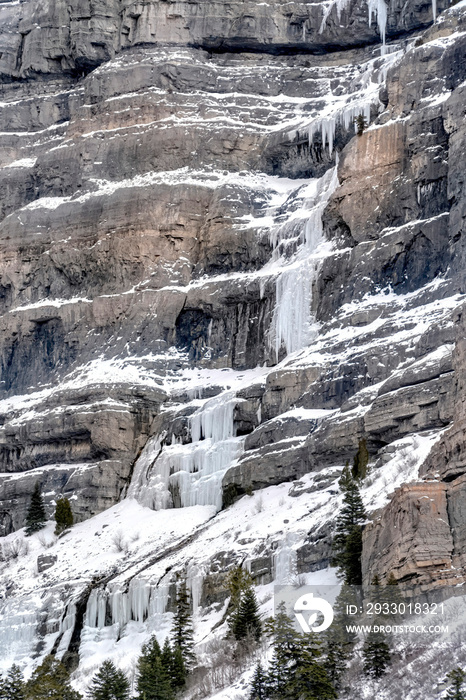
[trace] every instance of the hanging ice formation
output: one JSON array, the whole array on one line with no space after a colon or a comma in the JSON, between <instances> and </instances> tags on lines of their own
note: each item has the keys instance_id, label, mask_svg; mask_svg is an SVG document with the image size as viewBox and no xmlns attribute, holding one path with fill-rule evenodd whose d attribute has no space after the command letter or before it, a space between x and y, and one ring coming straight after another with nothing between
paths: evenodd
<instances>
[{"instance_id":1,"label":"hanging ice formation","mask_svg":"<svg viewBox=\"0 0 466 700\"><path fill-rule=\"evenodd\" d=\"M288 533L280 547L274 555L273 559L275 583L279 585L292 585L296 583L297 573L297 553L293 546L296 540L296 535L293 533Z\"/></svg>"},{"instance_id":2,"label":"hanging ice formation","mask_svg":"<svg viewBox=\"0 0 466 700\"><path fill-rule=\"evenodd\" d=\"M86 610L85 621L85 627L93 629L101 629L112 626L117 624L118 632L131 621L143 623L150 619L150 628L160 627L160 617L165 614L169 596L169 582L155 586L142 577L137 577L131 581L127 589L124 583L116 583L110 586L110 590L94 589L90 594Z\"/></svg>"},{"instance_id":3,"label":"hanging ice formation","mask_svg":"<svg viewBox=\"0 0 466 700\"><path fill-rule=\"evenodd\" d=\"M227 391L205 403L190 419L192 442L188 444L174 444L162 446L163 436L155 438L148 442L136 465L128 496L136 498L142 504L155 509L201 505L213 505L219 510L222 505L222 492L221 485L223 476L234 460L239 457L243 449L244 438L236 437L234 422L234 409L239 400L233 391Z\"/></svg>"},{"instance_id":4,"label":"hanging ice formation","mask_svg":"<svg viewBox=\"0 0 466 700\"><path fill-rule=\"evenodd\" d=\"M385 55L386 47L386 37L387 15L387 6L384 0L367 0L369 16L369 25L371 27L373 15L376 19L378 28L382 41L382 47L381 51L382 55Z\"/></svg>"},{"instance_id":5,"label":"hanging ice formation","mask_svg":"<svg viewBox=\"0 0 466 700\"><path fill-rule=\"evenodd\" d=\"M368 6L369 16L369 27L372 23L373 14L375 16L382 41L382 55L385 55L386 39L387 11L387 6L384 0L366 0ZM342 11L349 5L350 0L333 0L325 9L319 31L320 34L324 31L328 18L333 8L336 8L338 20L340 20ZM436 0L432 0L433 8Z\"/></svg>"},{"instance_id":6,"label":"hanging ice formation","mask_svg":"<svg viewBox=\"0 0 466 700\"><path fill-rule=\"evenodd\" d=\"M299 129L299 133L307 134L310 147L313 143L315 134L320 133L322 141L322 148L328 147L329 154L333 154L334 143L337 124L342 124L347 131L353 124L355 132L357 131L357 126L355 122L356 117L360 115L364 116L365 122L369 125L371 106L373 103L373 99L369 99L364 101L358 100L358 101L345 106L337 111L331 116L314 119L309 126ZM289 132L289 138L292 139L296 137L297 131Z\"/></svg>"},{"instance_id":7,"label":"hanging ice formation","mask_svg":"<svg viewBox=\"0 0 466 700\"><path fill-rule=\"evenodd\" d=\"M305 347L311 343L317 333L317 325L312 314L312 287L317 275L324 253L320 245L324 242L322 220L322 214L331 195L338 185L336 165L321 178L311 183L308 187L310 196L304 200L304 205L309 212L308 216L301 225L298 247L290 262L283 261L283 268L276 281L276 301L269 333L269 342L278 360L280 350L283 344L287 354L294 352ZM282 230L272 232L271 239L277 247L289 236L289 230L285 226Z\"/></svg>"}]
</instances>

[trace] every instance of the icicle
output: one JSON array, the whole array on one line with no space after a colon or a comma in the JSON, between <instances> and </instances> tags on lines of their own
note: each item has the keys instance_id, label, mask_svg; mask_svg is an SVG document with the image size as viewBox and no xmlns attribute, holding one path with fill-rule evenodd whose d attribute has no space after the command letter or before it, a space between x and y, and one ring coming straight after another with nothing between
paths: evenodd
<instances>
[{"instance_id":1,"label":"icicle","mask_svg":"<svg viewBox=\"0 0 466 700\"><path fill-rule=\"evenodd\" d=\"M433 21L435 22L437 18L437 2L436 0L432 0L432 9Z\"/></svg>"},{"instance_id":2,"label":"icicle","mask_svg":"<svg viewBox=\"0 0 466 700\"><path fill-rule=\"evenodd\" d=\"M151 593L151 588L149 583L145 580L141 578L136 578L131 581L128 592L129 601L129 605L131 612L131 619L140 622L144 622L148 616L149 610L149 601Z\"/></svg>"},{"instance_id":3,"label":"icicle","mask_svg":"<svg viewBox=\"0 0 466 700\"><path fill-rule=\"evenodd\" d=\"M367 0L369 16L369 26L371 26L373 14L375 15L380 35L382 39L382 55L385 55L386 43L387 8L385 0Z\"/></svg>"},{"instance_id":4,"label":"icicle","mask_svg":"<svg viewBox=\"0 0 466 700\"><path fill-rule=\"evenodd\" d=\"M328 18L332 10L336 7L337 12L338 20L340 20L342 11L346 9L349 4L350 0L334 0L328 4L324 10L324 12L319 31L320 35L324 31Z\"/></svg>"},{"instance_id":5,"label":"icicle","mask_svg":"<svg viewBox=\"0 0 466 700\"><path fill-rule=\"evenodd\" d=\"M95 589L91 591L88 601L85 618L85 624L89 627L101 629L105 626L106 611L107 595L102 589Z\"/></svg>"},{"instance_id":6,"label":"icicle","mask_svg":"<svg viewBox=\"0 0 466 700\"><path fill-rule=\"evenodd\" d=\"M193 608L193 615L196 616L199 608L202 595L202 591L204 578L204 572L202 568L196 565L189 567L187 573L187 583L191 591L191 596Z\"/></svg>"},{"instance_id":7,"label":"icicle","mask_svg":"<svg viewBox=\"0 0 466 700\"><path fill-rule=\"evenodd\" d=\"M121 590L121 584L117 584L110 594L110 603L112 618L112 624L118 624L121 628L128 623L131 618L129 601L127 593Z\"/></svg>"}]
</instances>

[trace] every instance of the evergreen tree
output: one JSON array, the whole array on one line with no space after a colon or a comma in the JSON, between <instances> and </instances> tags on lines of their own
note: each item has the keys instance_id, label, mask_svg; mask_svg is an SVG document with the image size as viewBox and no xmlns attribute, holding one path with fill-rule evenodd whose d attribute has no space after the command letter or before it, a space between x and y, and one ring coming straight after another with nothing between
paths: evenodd
<instances>
[{"instance_id":1,"label":"evergreen tree","mask_svg":"<svg viewBox=\"0 0 466 700\"><path fill-rule=\"evenodd\" d=\"M22 672L17 665L13 665L9 670L6 679L2 681L0 692L0 697L4 700L25 700L25 685Z\"/></svg>"},{"instance_id":2,"label":"evergreen tree","mask_svg":"<svg viewBox=\"0 0 466 700\"><path fill-rule=\"evenodd\" d=\"M463 687L466 680L466 674L459 666L451 671L447 674L446 681L449 685L446 696L449 700L466 700L466 694L463 690Z\"/></svg>"},{"instance_id":3,"label":"evergreen tree","mask_svg":"<svg viewBox=\"0 0 466 700\"><path fill-rule=\"evenodd\" d=\"M324 664L319 662L319 658L322 653L320 645L315 635L311 634L300 635L301 642L289 670L290 679L287 685L288 695L291 698L298 698L301 700L334 700L337 696L335 689L330 680Z\"/></svg>"},{"instance_id":4,"label":"evergreen tree","mask_svg":"<svg viewBox=\"0 0 466 700\"><path fill-rule=\"evenodd\" d=\"M361 136L368 125L364 115L361 114L356 117L355 116L354 123L355 121L358 136Z\"/></svg>"},{"instance_id":5,"label":"evergreen tree","mask_svg":"<svg viewBox=\"0 0 466 700\"><path fill-rule=\"evenodd\" d=\"M25 686L25 700L82 700L82 695L73 689L69 683L69 674L65 667L50 655L45 658L43 662L33 673L30 679Z\"/></svg>"},{"instance_id":6,"label":"evergreen tree","mask_svg":"<svg viewBox=\"0 0 466 700\"><path fill-rule=\"evenodd\" d=\"M190 603L185 581L178 588L176 599L176 609L172 634L172 645L175 650L178 646L181 651L183 662L187 672L195 665L195 660L192 617L190 611Z\"/></svg>"},{"instance_id":7,"label":"evergreen tree","mask_svg":"<svg viewBox=\"0 0 466 700\"><path fill-rule=\"evenodd\" d=\"M333 688L338 691L341 688L343 675L346 669L346 664L350 654L350 649L345 634L345 630L339 625L332 624L331 628L327 632L324 640L323 651L325 659L325 669Z\"/></svg>"},{"instance_id":8,"label":"evergreen tree","mask_svg":"<svg viewBox=\"0 0 466 700\"><path fill-rule=\"evenodd\" d=\"M290 619L286 613L284 604L280 604L275 620L271 620L266 623L266 631L273 639L273 647L274 651L267 679L269 697L275 700L296 700L330 700L336 698L336 694L321 658L322 654L321 645L315 634L299 634L294 628Z\"/></svg>"},{"instance_id":9,"label":"evergreen tree","mask_svg":"<svg viewBox=\"0 0 466 700\"><path fill-rule=\"evenodd\" d=\"M253 584L251 574L240 566L234 566L229 572L226 580L226 584L230 594L230 605L235 611L239 606L242 593Z\"/></svg>"},{"instance_id":10,"label":"evergreen tree","mask_svg":"<svg viewBox=\"0 0 466 700\"><path fill-rule=\"evenodd\" d=\"M363 438L359 440L358 449L353 461L352 475L354 479L359 481L365 478L367 474L367 467L369 460L369 453L368 453L366 440Z\"/></svg>"},{"instance_id":11,"label":"evergreen tree","mask_svg":"<svg viewBox=\"0 0 466 700\"><path fill-rule=\"evenodd\" d=\"M351 470L348 461L343 470L338 483L340 488L342 492L346 492L348 488L351 484L353 479Z\"/></svg>"},{"instance_id":12,"label":"evergreen tree","mask_svg":"<svg viewBox=\"0 0 466 700\"><path fill-rule=\"evenodd\" d=\"M183 658L182 650L177 646L172 653L172 659L170 677L172 687L176 692L184 687L186 683L187 673Z\"/></svg>"},{"instance_id":13,"label":"evergreen tree","mask_svg":"<svg viewBox=\"0 0 466 700\"><path fill-rule=\"evenodd\" d=\"M165 669L171 670L173 663L173 655L172 651L168 637L165 640L163 648L161 654L162 663Z\"/></svg>"},{"instance_id":14,"label":"evergreen tree","mask_svg":"<svg viewBox=\"0 0 466 700\"><path fill-rule=\"evenodd\" d=\"M45 526L47 518L39 484L37 481L32 495L26 518L26 535L28 536L40 530Z\"/></svg>"},{"instance_id":15,"label":"evergreen tree","mask_svg":"<svg viewBox=\"0 0 466 700\"><path fill-rule=\"evenodd\" d=\"M259 608L253 587L250 584L243 593L237 610L233 617L231 626L231 630L236 640L240 640L250 636L257 642L261 638L262 632L262 625L259 613Z\"/></svg>"},{"instance_id":16,"label":"evergreen tree","mask_svg":"<svg viewBox=\"0 0 466 700\"><path fill-rule=\"evenodd\" d=\"M251 686L251 692L248 700L267 700L268 696L267 677L260 662L256 666Z\"/></svg>"},{"instance_id":17,"label":"evergreen tree","mask_svg":"<svg viewBox=\"0 0 466 700\"><path fill-rule=\"evenodd\" d=\"M73 525L73 516L71 508L70 502L67 498L63 497L58 499L56 503L54 518L56 522L55 534L59 534Z\"/></svg>"},{"instance_id":18,"label":"evergreen tree","mask_svg":"<svg viewBox=\"0 0 466 700\"><path fill-rule=\"evenodd\" d=\"M377 679L383 676L386 672L391 660L390 648L383 633L370 631L367 636L363 646L363 658L364 662L363 667L366 674L371 677Z\"/></svg>"},{"instance_id":19,"label":"evergreen tree","mask_svg":"<svg viewBox=\"0 0 466 700\"><path fill-rule=\"evenodd\" d=\"M130 694L130 684L128 679L124 673L116 668L112 661L106 659L92 680L89 690L89 697L93 700L129 700Z\"/></svg>"},{"instance_id":20,"label":"evergreen tree","mask_svg":"<svg viewBox=\"0 0 466 700\"><path fill-rule=\"evenodd\" d=\"M355 480L351 479L347 485L343 500L343 506L336 522L336 533L332 545L334 553L332 563L338 567L345 583L349 585L362 585L361 557L362 549L362 523L366 520L366 515L359 489Z\"/></svg>"},{"instance_id":21,"label":"evergreen tree","mask_svg":"<svg viewBox=\"0 0 466 700\"><path fill-rule=\"evenodd\" d=\"M138 681L137 679L138 700L174 700L174 692L170 683L169 672L163 667L161 656L156 656L151 662L147 661L138 664Z\"/></svg>"}]
</instances>

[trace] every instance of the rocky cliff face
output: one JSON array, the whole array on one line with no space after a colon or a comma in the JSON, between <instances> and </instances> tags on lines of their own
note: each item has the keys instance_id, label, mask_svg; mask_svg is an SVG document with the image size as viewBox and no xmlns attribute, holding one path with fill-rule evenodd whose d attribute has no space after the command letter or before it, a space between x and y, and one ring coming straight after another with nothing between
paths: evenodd
<instances>
[{"instance_id":1,"label":"rocky cliff face","mask_svg":"<svg viewBox=\"0 0 466 700\"><path fill-rule=\"evenodd\" d=\"M340 505L337 476L365 436L374 466L363 491L369 510L380 509L365 535L365 580L377 573L429 586L462 581L463 386L464 218L466 15L462 6L444 11L433 25L431 4L386 2L367 3L287 3L104 2L32 2L0 3L0 217L0 364L1 368L0 519L4 555L2 640L9 651L4 665L54 650L81 673L91 672L94 647L110 639L115 658L126 660L125 643L167 626L176 572L188 576L199 617L211 629L221 618L225 571L233 562L246 562L260 586L308 575L328 565L332 520ZM70 496L78 526L65 540L31 540L30 552L13 558L32 488L39 481L50 513L58 495ZM368 126L357 136L352 120L362 114ZM141 520L143 533L128 527L131 519ZM121 548L120 526L129 532Z\"/></svg>"}]
</instances>

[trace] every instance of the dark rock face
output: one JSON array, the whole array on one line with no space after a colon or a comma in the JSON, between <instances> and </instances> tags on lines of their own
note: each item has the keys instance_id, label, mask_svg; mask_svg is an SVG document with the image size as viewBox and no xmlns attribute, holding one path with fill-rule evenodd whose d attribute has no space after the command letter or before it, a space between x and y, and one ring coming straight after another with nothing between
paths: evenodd
<instances>
[{"instance_id":1,"label":"dark rock face","mask_svg":"<svg viewBox=\"0 0 466 700\"><path fill-rule=\"evenodd\" d=\"M178 2L155 0L142 5L134 0L126 0L120 5L112 0L73 0L69 6L60 0L44 5L36 0L30 0L17 6L7 3L0 8L2 22L0 71L6 79L68 74L79 75L88 73L124 49L140 44L189 45L213 51L320 52L363 45L378 40L377 28L368 26L366 5L350 1L339 16L336 5L330 9L305 0L290 7L276 1L266 6L251 2ZM408 2L403 4L389 3L387 34L392 37L426 26L432 19L431 3ZM441 2L438 10L445 9Z\"/></svg>"}]
</instances>

